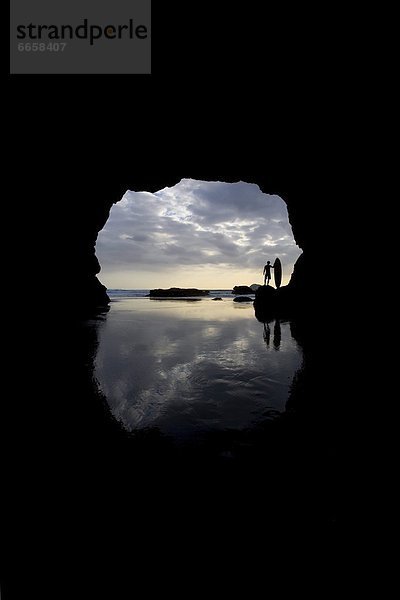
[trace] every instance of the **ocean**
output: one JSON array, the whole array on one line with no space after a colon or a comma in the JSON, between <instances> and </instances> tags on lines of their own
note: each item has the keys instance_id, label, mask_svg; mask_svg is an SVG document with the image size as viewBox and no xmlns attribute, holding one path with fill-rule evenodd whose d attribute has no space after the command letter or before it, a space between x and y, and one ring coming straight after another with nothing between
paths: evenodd
<instances>
[{"instance_id":1,"label":"ocean","mask_svg":"<svg viewBox=\"0 0 400 600\"><path fill-rule=\"evenodd\" d=\"M151 289L132 289L128 290L124 289L108 289L107 292L110 298L143 298L149 295ZM209 298L211 299L215 297L229 298L233 299L235 296L231 293L232 291L231 289L227 290L228 289L221 290L215 289L217 290L210 290ZM201 297L204 298L208 297Z\"/></svg>"}]
</instances>

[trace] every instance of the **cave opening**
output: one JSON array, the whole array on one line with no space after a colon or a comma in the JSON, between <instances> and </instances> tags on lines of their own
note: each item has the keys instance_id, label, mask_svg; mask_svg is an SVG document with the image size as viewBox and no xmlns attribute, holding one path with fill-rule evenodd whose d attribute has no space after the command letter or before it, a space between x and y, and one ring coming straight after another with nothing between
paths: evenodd
<instances>
[{"instance_id":1,"label":"cave opening","mask_svg":"<svg viewBox=\"0 0 400 600\"><path fill-rule=\"evenodd\" d=\"M252 434L244 433L284 413L292 379L302 363L302 353L295 340L288 320L261 324L252 304L236 304L231 292L235 286L263 285L263 265L279 257L284 266L283 286L287 285L301 251L294 240L286 203L278 194L265 194L256 183L212 181L184 178L174 185L149 191L128 190L114 203L109 217L97 239L96 252L102 267L101 280L107 286L113 308L98 329L99 343L94 363L94 377L115 419L129 432L146 436L151 448L154 438L192 445L201 439L200 446L212 452L234 454L224 432L228 429L234 430L234 443L241 444L248 434L248 443L253 444ZM211 290L210 298L197 303L179 302L179 307L171 302L155 305L145 297L151 289L173 287ZM217 304L210 301L215 293L222 302Z\"/></svg>"},{"instance_id":2,"label":"cave opening","mask_svg":"<svg viewBox=\"0 0 400 600\"><path fill-rule=\"evenodd\" d=\"M98 235L96 252L101 268L101 281L110 289L142 289L180 287L193 287L201 289L231 289L236 285L262 284L262 270L266 261L279 257L284 265L282 284L287 286L295 263L301 252L294 239L285 201L278 195L264 193L257 184L244 182L207 181L186 178L175 184L153 191L135 191L128 189L119 201L115 202L105 225Z\"/></svg>"}]
</instances>

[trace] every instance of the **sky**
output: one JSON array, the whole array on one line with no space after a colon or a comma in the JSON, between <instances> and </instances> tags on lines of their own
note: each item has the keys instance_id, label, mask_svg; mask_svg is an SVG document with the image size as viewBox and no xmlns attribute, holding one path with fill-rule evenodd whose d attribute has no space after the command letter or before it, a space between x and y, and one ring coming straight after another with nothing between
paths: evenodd
<instances>
[{"instance_id":1,"label":"sky","mask_svg":"<svg viewBox=\"0 0 400 600\"><path fill-rule=\"evenodd\" d=\"M269 260L273 263L276 257L280 258L283 269L282 286L288 283L295 262L302 251L296 246L288 219L286 204L279 196L263 194L256 184L212 182L184 179L174 187L163 189L155 193L127 191L120 202L113 206L108 221L98 237L96 251L102 269L98 279L110 289L145 289L177 287L195 287L201 289L231 289L236 285L263 284L263 266Z\"/></svg>"}]
</instances>

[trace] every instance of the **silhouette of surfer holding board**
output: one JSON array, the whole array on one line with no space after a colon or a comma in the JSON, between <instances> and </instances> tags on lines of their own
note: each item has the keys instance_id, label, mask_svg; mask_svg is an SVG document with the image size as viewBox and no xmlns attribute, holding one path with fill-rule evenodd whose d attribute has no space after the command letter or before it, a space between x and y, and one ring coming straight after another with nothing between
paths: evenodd
<instances>
[{"instance_id":1,"label":"silhouette of surfer holding board","mask_svg":"<svg viewBox=\"0 0 400 600\"><path fill-rule=\"evenodd\" d=\"M269 281L271 280L271 268L273 268L275 267L270 264L270 261L267 261L267 263L264 267L263 271L264 277L264 285L269 285Z\"/></svg>"}]
</instances>

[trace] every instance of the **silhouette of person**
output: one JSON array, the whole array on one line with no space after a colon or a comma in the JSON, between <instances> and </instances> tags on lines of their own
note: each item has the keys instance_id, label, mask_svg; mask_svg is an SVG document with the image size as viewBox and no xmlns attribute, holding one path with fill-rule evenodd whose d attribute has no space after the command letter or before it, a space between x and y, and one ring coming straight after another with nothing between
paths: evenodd
<instances>
[{"instance_id":1,"label":"silhouette of person","mask_svg":"<svg viewBox=\"0 0 400 600\"><path fill-rule=\"evenodd\" d=\"M270 264L270 261L267 261L267 263L264 267L263 271L264 277L264 285L269 285L269 282L271 278L271 268L275 268Z\"/></svg>"}]
</instances>

